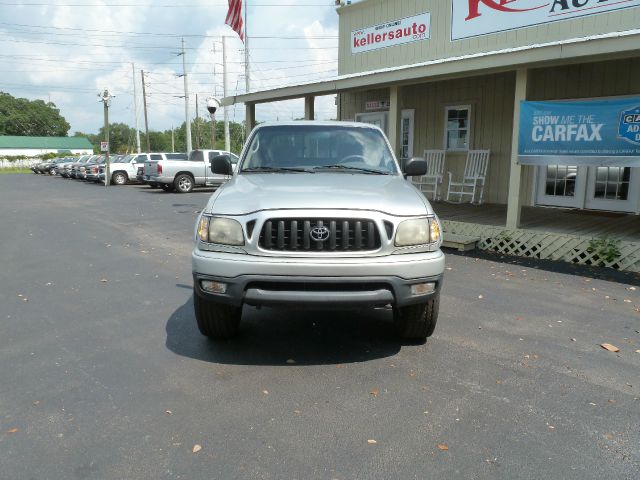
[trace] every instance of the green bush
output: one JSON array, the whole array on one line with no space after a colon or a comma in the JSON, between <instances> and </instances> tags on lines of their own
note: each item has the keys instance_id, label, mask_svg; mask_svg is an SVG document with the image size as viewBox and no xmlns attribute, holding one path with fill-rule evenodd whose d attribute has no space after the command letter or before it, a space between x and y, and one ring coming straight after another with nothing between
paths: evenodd
<instances>
[{"instance_id":1,"label":"green bush","mask_svg":"<svg viewBox=\"0 0 640 480\"><path fill-rule=\"evenodd\" d=\"M601 266L603 266L607 263L611 263L620 258L622 254L619 247L620 240L605 237L601 238L594 238L589 243L588 252L595 254L594 264Z\"/></svg>"}]
</instances>

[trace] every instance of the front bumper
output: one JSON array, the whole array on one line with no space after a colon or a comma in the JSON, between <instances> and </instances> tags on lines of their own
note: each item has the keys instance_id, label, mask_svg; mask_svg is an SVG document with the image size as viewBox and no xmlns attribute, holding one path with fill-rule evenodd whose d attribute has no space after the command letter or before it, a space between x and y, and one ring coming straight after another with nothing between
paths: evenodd
<instances>
[{"instance_id":1,"label":"front bumper","mask_svg":"<svg viewBox=\"0 0 640 480\"><path fill-rule=\"evenodd\" d=\"M444 256L441 251L415 254L393 255L382 257L344 258L338 262L333 258L308 258L259 257L240 254L205 252L195 249L192 254L194 284L196 294L211 301L236 306L247 305L284 305L333 307L393 305L399 307L425 302L440 291L443 282ZM201 280L208 280L226 284L226 292L222 294L209 293L202 289ZM434 291L426 294L412 294L412 285L434 283Z\"/></svg>"}]
</instances>

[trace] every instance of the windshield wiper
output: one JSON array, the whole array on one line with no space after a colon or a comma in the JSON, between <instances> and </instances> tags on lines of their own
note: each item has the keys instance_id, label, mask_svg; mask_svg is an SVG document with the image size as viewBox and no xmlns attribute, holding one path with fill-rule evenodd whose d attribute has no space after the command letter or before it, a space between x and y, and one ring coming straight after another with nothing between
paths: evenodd
<instances>
[{"instance_id":1,"label":"windshield wiper","mask_svg":"<svg viewBox=\"0 0 640 480\"><path fill-rule=\"evenodd\" d=\"M373 169L337 164L338 165L329 165L319 166L314 168L316 171L325 169L332 170L336 170L355 171L363 173L383 175L389 175L392 173Z\"/></svg>"},{"instance_id":2,"label":"windshield wiper","mask_svg":"<svg viewBox=\"0 0 640 480\"><path fill-rule=\"evenodd\" d=\"M273 173L286 172L309 173L316 173L312 170L303 168L295 167L276 167L262 166L260 167L256 167L243 169L242 172L268 172Z\"/></svg>"}]
</instances>

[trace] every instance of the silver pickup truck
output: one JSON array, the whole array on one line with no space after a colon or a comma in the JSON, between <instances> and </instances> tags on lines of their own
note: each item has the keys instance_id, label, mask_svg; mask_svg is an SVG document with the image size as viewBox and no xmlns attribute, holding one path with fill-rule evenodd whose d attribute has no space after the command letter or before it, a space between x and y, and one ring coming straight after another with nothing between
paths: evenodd
<instances>
[{"instance_id":1,"label":"silver pickup truck","mask_svg":"<svg viewBox=\"0 0 640 480\"><path fill-rule=\"evenodd\" d=\"M402 338L424 339L433 333L437 320L445 260L440 248L442 242L440 222L426 198L406 177L424 175L427 167L424 159L414 158L407 162L402 172L386 138L380 128L360 123L303 121L260 125L251 132L235 173L230 158L225 155L213 158L212 171L220 175L233 173L233 177L213 194L196 223L192 256L195 316L201 333L212 338L225 338L237 334L243 306L306 306L316 308L354 308L392 306L395 327Z\"/></svg>"},{"instance_id":2,"label":"silver pickup truck","mask_svg":"<svg viewBox=\"0 0 640 480\"><path fill-rule=\"evenodd\" d=\"M159 152L157 153L149 153L149 159L145 160L141 180L143 183L147 184L152 188L157 188L162 185L154 181L157 174L156 164L161 161L186 161L189 156L185 153L167 153Z\"/></svg>"},{"instance_id":3,"label":"silver pickup truck","mask_svg":"<svg viewBox=\"0 0 640 480\"><path fill-rule=\"evenodd\" d=\"M180 193L188 193L196 186L219 186L228 180L228 175L212 174L210 167L213 158L223 154L228 155L234 165L239 161L237 156L229 152L214 150L192 150L188 157L178 159L166 154L166 159L155 161L145 162L144 181L147 183L160 185L165 191L176 191Z\"/></svg>"}]
</instances>

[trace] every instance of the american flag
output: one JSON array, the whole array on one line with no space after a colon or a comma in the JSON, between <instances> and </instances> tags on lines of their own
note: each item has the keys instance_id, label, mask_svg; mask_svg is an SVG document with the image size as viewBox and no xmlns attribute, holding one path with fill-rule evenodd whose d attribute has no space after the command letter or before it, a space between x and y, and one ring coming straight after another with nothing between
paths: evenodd
<instances>
[{"instance_id":1,"label":"american flag","mask_svg":"<svg viewBox=\"0 0 640 480\"><path fill-rule=\"evenodd\" d=\"M239 36L244 43L244 29L242 15L242 0L228 0L228 7L229 7L226 19L225 24L229 25Z\"/></svg>"}]
</instances>

